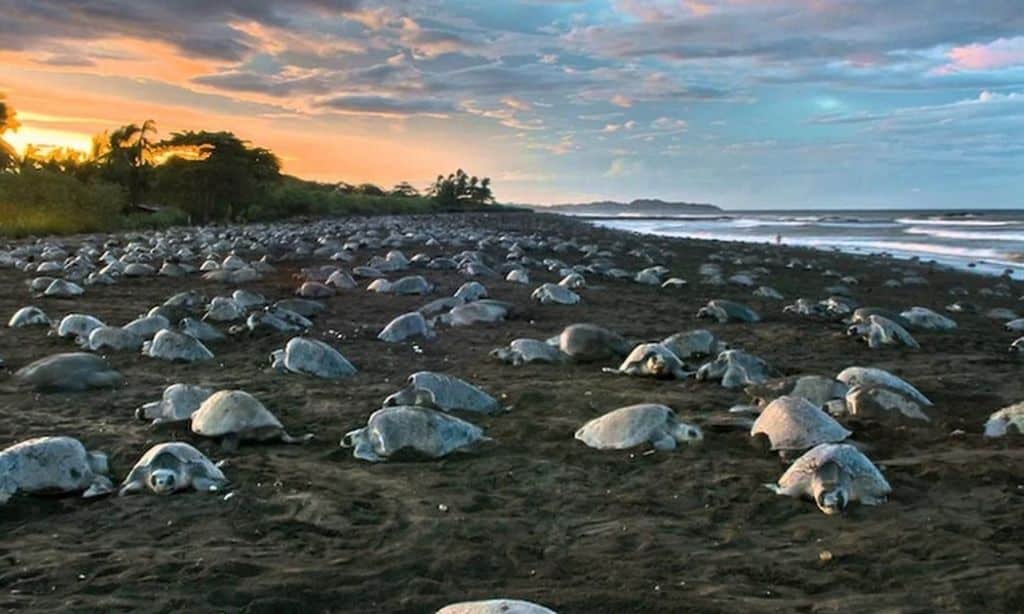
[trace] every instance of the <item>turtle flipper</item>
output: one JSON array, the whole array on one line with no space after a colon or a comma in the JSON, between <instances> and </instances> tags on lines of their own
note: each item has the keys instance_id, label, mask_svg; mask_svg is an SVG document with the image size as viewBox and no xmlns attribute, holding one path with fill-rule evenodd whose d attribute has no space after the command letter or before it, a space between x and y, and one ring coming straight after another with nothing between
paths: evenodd
<instances>
[{"instance_id":1,"label":"turtle flipper","mask_svg":"<svg viewBox=\"0 0 1024 614\"><path fill-rule=\"evenodd\" d=\"M137 480L126 481L122 486L118 492L118 496L125 496L131 494L136 494L142 492L145 487L143 481L135 479Z\"/></svg>"},{"instance_id":2,"label":"turtle flipper","mask_svg":"<svg viewBox=\"0 0 1024 614\"><path fill-rule=\"evenodd\" d=\"M194 489L199 492L216 493L220 491L226 483L222 481L200 476L193 476L191 482Z\"/></svg>"},{"instance_id":3,"label":"turtle flipper","mask_svg":"<svg viewBox=\"0 0 1024 614\"><path fill-rule=\"evenodd\" d=\"M106 495L112 493L115 489L113 484L110 479L105 476L97 475L89 488L82 494L83 498L91 498Z\"/></svg>"},{"instance_id":4,"label":"turtle flipper","mask_svg":"<svg viewBox=\"0 0 1024 614\"><path fill-rule=\"evenodd\" d=\"M305 444L313 440L315 436L311 433L306 434L299 437L294 437L285 432L282 432L281 437L281 442L288 444Z\"/></svg>"},{"instance_id":5,"label":"turtle flipper","mask_svg":"<svg viewBox=\"0 0 1024 614\"><path fill-rule=\"evenodd\" d=\"M674 450L677 446L676 439L670 434L663 431L652 438L651 443L656 450L667 451Z\"/></svg>"}]
</instances>

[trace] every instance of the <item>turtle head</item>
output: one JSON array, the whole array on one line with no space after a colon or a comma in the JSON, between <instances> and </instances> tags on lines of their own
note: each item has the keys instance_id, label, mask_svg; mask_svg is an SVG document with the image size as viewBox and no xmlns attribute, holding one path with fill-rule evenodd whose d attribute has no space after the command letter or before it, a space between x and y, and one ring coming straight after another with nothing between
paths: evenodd
<instances>
[{"instance_id":1,"label":"turtle head","mask_svg":"<svg viewBox=\"0 0 1024 614\"><path fill-rule=\"evenodd\" d=\"M490 356L504 363L512 363L514 359L513 352L508 348L496 348L489 353Z\"/></svg>"},{"instance_id":2,"label":"turtle head","mask_svg":"<svg viewBox=\"0 0 1024 614\"><path fill-rule=\"evenodd\" d=\"M871 327L870 323L859 322L861 323L855 323L849 326L846 334L849 336L858 336L863 335L868 333Z\"/></svg>"},{"instance_id":3,"label":"turtle head","mask_svg":"<svg viewBox=\"0 0 1024 614\"><path fill-rule=\"evenodd\" d=\"M697 426L680 422L674 422L670 427L672 436L680 443L694 444L699 443L703 440L703 434L700 428Z\"/></svg>"},{"instance_id":4,"label":"turtle head","mask_svg":"<svg viewBox=\"0 0 1024 614\"><path fill-rule=\"evenodd\" d=\"M813 495L818 508L827 515L835 515L841 513L846 507L850 499L850 492L848 476L836 462L828 462L821 466L815 473L812 488Z\"/></svg>"},{"instance_id":5,"label":"turtle head","mask_svg":"<svg viewBox=\"0 0 1024 614\"><path fill-rule=\"evenodd\" d=\"M148 484L151 490L157 494L164 495L173 493L178 487L176 472L166 469L156 469L150 473L148 480Z\"/></svg>"},{"instance_id":6,"label":"turtle head","mask_svg":"<svg viewBox=\"0 0 1024 614\"><path fill-rule=\"evenodd\" d=\"M667 377L672 375L672 369L665 357L657 352L652 352L646 357L645 364L647 372L652 375L658 377Z\"/></svg>"}]
</instances>

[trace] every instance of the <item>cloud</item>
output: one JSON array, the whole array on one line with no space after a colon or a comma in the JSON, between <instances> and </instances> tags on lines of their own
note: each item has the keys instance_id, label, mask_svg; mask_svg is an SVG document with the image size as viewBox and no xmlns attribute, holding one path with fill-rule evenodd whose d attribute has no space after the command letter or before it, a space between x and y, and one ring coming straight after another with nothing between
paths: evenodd
<instances>
[{"instance_id":1,"label":"cloud","mask_svg":"<svg viewBox=\"0 0 1024 614\"><path fill-rule=\"evenodd\" d=\"M1024 65L1024 36L1008 39L1002 38L987 44L974 44L953 48L949 53L950 63L946 68L950 70L984 71Z\"/></svg>"},{"instance_id":2,"label":"cloud","mask_svg":"<svg viewBox=\"0 0 1024 614\"><path fill-rule=\"evenodd\" d=\"M137 0L11 0L0 13L0 48L12 50L44 49L53 42L90 41L104 37L127 37L142 40L157 40L174 46L181 55L227 61L240 61L255 48L255 40L234 25L240 22L253 22L268 25L287 25L294 14L307 13L329 16L351 13L357 6L357 0L295 0L285 3L269 0L229 0L222 2L203 0L162 0L158 2L141 2Z\"/></svg>"},{"instance_id":3,"label":"cloud","mask_svg":"<svg viewBox=\"0 0 1024 614\"><path fill-rule=\"evenodd\" d=\"M402 116L421 115L437 117L445 117L456 111L456 107L447 101L427 98L421 99L401 99L383 96L356 96L342 95L317 101L315 106L322 109L349 114L389 116Z\"/></svg>"},{"instance_id":4,"label":"cloud","mask_svg":"<svg viewBox=\"0 0 1024 614\"><path fill-rule=\"evenodd\" d=\"M631 99L625 95L619 94L615 94L610 100L611 104L623 108L630 108L633 104Z\"/></svg>"},{"instance_id":5,"label":"cloud","mask_svg":"<svg viewBox=\"0 0 1024 614\"><path fill-rule=\"evenodd\" d=\"M634 174L640 170L641 165L638 161L628 158L621 157L613 159L603 176L610 178L623 178Z\"/></svg>"}]
</instances>

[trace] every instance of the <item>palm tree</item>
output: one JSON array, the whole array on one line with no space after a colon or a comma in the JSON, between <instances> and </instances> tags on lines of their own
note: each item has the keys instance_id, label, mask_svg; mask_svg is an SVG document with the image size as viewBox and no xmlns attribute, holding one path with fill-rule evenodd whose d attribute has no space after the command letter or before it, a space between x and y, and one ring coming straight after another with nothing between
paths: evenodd
<instances>
[{"instance_id":1,"label":"palm tree","mask_svg":"<svg viewBox=\"0 0 1024 614\"><path fill-rule=\"evenodd\" d=\"M152 137L157 133L155 122L147 119L141 126L134 124L125 125L111 132L105 134L103 138L94 140L93 152L95 158L103 164L109 179L127 186L130 205L135 206L139 204L151 178L151 169L154 159L155 143Z\"/></svg>"},{"instance_id":2,"label":"palm tree","mask_svg":"<svg viewBox=\"0 0 1024 614\"><path fill-rule=\"evenodd\" d=\"M21 126L17 118L14 109L4 102L4 95L0 92L0 171L14 169L18 162L18 155L15 149L1 137L6 131L15 131Z\"/></svg>"}]
</instances>

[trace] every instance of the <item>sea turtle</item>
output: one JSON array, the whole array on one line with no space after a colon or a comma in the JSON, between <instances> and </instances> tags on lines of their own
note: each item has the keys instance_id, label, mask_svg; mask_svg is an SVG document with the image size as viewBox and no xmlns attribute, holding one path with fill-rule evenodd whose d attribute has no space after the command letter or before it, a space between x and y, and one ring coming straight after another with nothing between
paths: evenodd
<instances>
[{"instance_id":1,"label":"sea turtle","mask_svg":"<svg viewBox=\"0 0 1024 614\"><path fill-rule=\"evenodd\" d=\"M797 299L794 303L787 305L783 307L783 313L787 313L801 316L816 317L824 317L827 315L823 306L819 303L813 300L801 297Z\"/></svg>"},{"instance_id":2,"label":"sea turtle","mask_svg":"<svg viewBox=\"0 0 1024 614\"><path fill-rule=\"evenodd\" d=\"M18 443L0 451L0 505L4 504L14 495L19 493L32 494L82 493L87 498L107 494L113 491L113 485L108 476L109 472L107 457L101 453L87 450L81 442L74 438L60 436L35 438Z\"/></svg>"},{"instance_id":3,"label":"sea turtle","mask_svg":"<svg viewBox=\"0 0 1024 614\"><path fill-rule=\"evenodd\" d=\"M572 272L564 276L558 283L558 285L564 288L573 289L585 288L587 284L585 278L579 272Z\"/></svg>"},{"instance_id":4,"label":"sea turtle","mask_svg":"<svg viewBox=\"0 0 1024 614\"><path fill-rule=\"evenodd\" d=\"M279 370L311 375L327 379L335 379L353 375L358 371L341 353L322 341L300 337L294 337L288 342L283 350L276 350L271 355L272 367Z\"/></svg>"},{"instance_id":5,"label":"sea turtle","mask_svg":"<svg viewBox=\"0 0 1024 614\"><path fill-rule=\"evenodd\" d=\"M931 407L933 403L912 385L900 378L884 370L876 368L853 366L845 369L836 376L837 380L851 387L858 385L866 386L875 385L883 386L901 391L923 405Z\"/></svg>"},{"instance_id":6,"label":"sea turtle","mask_svg":"<svg viewBox=\"0 0 1024 614\"><path fill-rule=\"evenodd\" d=\"M292 312L306 318L311 318L315 317L326 310L326 306L322 303L317 301L304 298L292 298L276 301L270 311L275 313L282 311ZM311 325L311 321L308 326L304 323L301 325L307 329Z\"/></svg>"},{"instance_id":7,"label":"sea turtle","mask_svg":"<svg viewBox=\"0 0 1024 614\"><path fill-rule=\"evenodd\" d=\"M1011 332L1018 332L1016 333L1024 332L1024 318L1020 318L1004 323L1004 330Z\"/></svg>"},{"instance_id":8,"label":"sea turtle","mask_svg":"<svg viewBox=\"0 0 1024 614\"><path fill-rule=\"evenodd\" d=\"M900 316L909 323L910 327L920 330L933 330L942 331L953 330L957 328L957 324L954 320L923 307L915 306L908 310L901 312Z\"/></svg>"},{"instance_id":9,"label":"sea turtle","mask_svg":"<svg viewBox=\"0 0 1024 614\"><path fill-rule=\"evenodd\" d=\"M335 295L335 290L331 287L323 283L315 281L306 281L295 292L296 296L313 299L320 298L327 298Z\"/></svg>"},{"instance_id":10,"label":"sea turtle","mask_svg":"<svg viewBox=\"0 0 1024 614\"><path fill-rule=\"evenodd\" d=\"M453 298L460 299L464 302L471 302L486 298L488 297L488 291L484 285L476 281L469 281L462 284L453 295Z\"/></svg>"},{"instance_id":11,"label":"sea turtle","mask_svg":"<svg viewBox=\"0 0 1024 614\"><path fill-rule=\"evenodd\" d=\"M191 416L191 429L193 433L206 437L221 438L224 449L233 450L241 441L279 441L289 444L306 443L314 437L311 433L300 437L292 437L285 430L281 422L257 399L248 393L240 390L221 390L209 396Z\"/></svg>"},{"instance_id":12,"label":"sea turtle","mask_svg":"<svg viewBox=\"0 0 1024 614\"><path fill-rule=\"evenodd\" d=\"M217 296L211 300L203 319L204 321L221 322L231 322L239 320L245 317L246 310L231 297Z\"/></svg>"},{"instance_id":13,"label":"sea turtle","mask_svg":"<svg viewBox=\"0 0 1024 614\"><path fill-rule=\"evenodd\" d=\"M422 295L431 293L435 286L423 277L418 275L403 277L394 282L389 282L389 286L387 292L396 295Z\"/></svg>"},{"instance_id":14,"label":"sea turtle","mask_svg":"<svg viewBox=\"0 0 1024 614\"><path fill-rule=\"evenodd\" d=\"M733 301L717 299L708 302L705 306L698 310L696 318L715 319L720 323L733 322L738 322L755 323L760 322L761 318L754 310L742 304Z\"/></svg>"},{"instance_id":15,"label":"sea turtle","mask_svg":"<svg viewBox=\"0 0 1024 614\"><path fill-rule=\"evenodd\" d=\"M231 297L238 306L247 311L258 308L264 307L268 301L264 296L258 293L242 289L233 290Z\"/></svg>"},{"instance_id":16,"label":"sea turtle","mask_svg":"<svg viewBox=\"0 0 1024 614\"><path fill-rule=\"evenodd\" d=\"M73 313L63 317L57 326L56 333L59 337L65 338L72 337L76 338L81 337L87 338L90 332L94 329L105 325L104 322L90 315Z\"/></svg>"},{"instance_id":17,"label":"sea turtle","mask_svg":"<svg viewBox=\"0 0 1024 614\"><path fill-rule=\"evenodd\" d=\"M442 297L429 302L417 310L424 315L425 318L432 318L446 312L450 312L454 308L465 303L463 299L452 297Z\"/></svg>"},{"instance_id":18,"label":"sea turtle","mask_svg":"<svg viewBox=\"0 0 1024 614\"><path fill-rule=\"evenodd\" d=\"M223 340L227 337L218 329L214 326L206 322L191 317L187 317L180 320L178 327L181 332L197 339L203 342L211 342Z\"/></svg>"},{"instance_id":19,"label":"sea turtle","mask_svg":"<svg viewBox=\"0 0 1024 614\"><path fill-rule=\"evenodd\" d=\"M772 451L789 452L806 450L821 443L836 443L844 440L852 434L820 408L802 397L782 396L769 403L754 422L750 432L750 436L765 435L769 439Z\"/></svg>"},{"instance_id":20,"label":"sea turtle","mask_svg":"<svg viewBox=\"0 0 1024 614\"><path fill-rule=\"evenodd\" d=\"M27 306L18 310L11 318L8 323L8 327L13 328L18 328L28 326L44 325L48 326L52 323L48 316L40 308L33 306Z\"/></svg>"},{"instance_id":21,"label":"sea turtle","mask_svg":"<svg viewBox=\"0 0 1024 614\"><path fill-rule=\"evenodd\" d=\"M144 342L142 349L143 355L164 360L190 363L214 359L213 353L207 348L197 338L168 329L164 329L158 332L152 340Z\"/></svg>"},{"instance_id":22,"label":"sea turtle","mask_svg":"<svg viewBox=\"0 0 1024 614\"><path fill-rule=\"evenodd\" d=\"M530 283L529 273L526 269L520 268L514 268L507 274L505 278L508 282L526 285Z\"/></svg>"},{"instance_id":23,"label":"sea turtle","mask_svg":"<svg viewBox=\"0 0 1024 614\"><path fill-rule=\"evenodd\" d=\"M129 330L120 327L108 326L102 326L92 330L87 339L79 338L82 348L97 352L102 349L109 349L115 351L136 351L140 349L144 341L142 337Z\"/></svg>"},{"instance_id":24,"label":"sea turtle","mask_svg":"<svg viewBox=\"0 0 1024 614\"><path fill-rule=\"evenodd\" d=\"M877 349L887 345L902 345L917 349L920 345L907 330L895 322L881 316L871 315L866 323L857 323L850 326L847 331L848 336L858 336L864 338L871 349Z\"/></svg>"},{"instance_id":25,"label":"sea turtle","mask_svg":"<svg viewBox=\"0 0 1024 614\"><path fill-rule=\"evenodd\" d=\"M858 385L850 388L844 398L828 402L824 408L833 415L842 415L874 421L885 421L898 420L904 422L930 422L931 418L925 411L925 406L905 391L878 385Z\"/></svg>"},{"instance_id":26,"label":"sea turtle","mask_svg":"<svg viewBox=\"0 0 1024 614\"><path fill-rule=\"evenodd\" d=\"M383 403L383 407L396 406L418 406L436 409L447 412L454 411L463 411L487 414L495 414L507 411L497 400L476 386L454 376L426 371L422 371L413 374L409 377L405 388L387 397Z\"/></svg>"},{"instance_id":27,"label":"sea turtle","mask_svg":"<svg viewBox=\"0 0 1024 614\"><path fill-rule=\"evenodd\" d=\"M812 448L796 460L779 479L777 483L765 485L777 494L793 497L808 497L813 499L821 511L828 515L834 515L842 512L850 502L857 501L865 505L878 505L884 503L892 490L889 484L874 464L854 446L848 444L822 443Z\"/></svg>"},{"instance_id":28,"label":"sea turtle","mask_svg":"<svg viewBox=\"0 0 1024 614\"><path fill-rule=\"evenodd\" d=\"M101 388L111 388L121 385L125 379L120 373L110 367L104 359L93 354L83 353L62 353L40 359L22 368L15 373L15 378L38 391L47 392L75 392Z\"/></svg>"},{"instance_id":29,"label":"sea turtle","mask_svg":"<svg viewBox=\"0 0 1024 614\"><path fill-rule=\"evenodd\" d=\"M71 298L79 296L85 293L85 289L75 283L61 279L54 279L46 288L43 292L43 296L55 298Z\"/></svg>"},{"instance_id":30,"label":"sea turtle","mask_svg":"<svg viewBox=\"0 0 1024 614\"><path fill-rule=\"evenodd\" d=\"M1012 310L1005 308L992 308L985 312L984 316L991 319L1002 320L1006 322L1017 320L1020 316Z\"/></svg>"},{"instance_id":31,"label":"sea turtle","mask_svg":"<svg viewBox=\"0 0 1024 614\"><path fill-rule=\"evenodd\" d=\"M481 323L490 323L503 321L509 317L513 310L512 304L501 301L486 299L482 299L453 307L448 313L442 315L437 319L443 324L454 327L471 325Z\"/></svg>"},{"instance_id":32,"label":"sea turtle","mask_svg":"<svg viewBox=\"0 0 1024 614\"><path fill-rule=\"evenodd\" d=\"M758 384L748 385L744 390L755 402L759 406L763 407L775 399L782 396L794 396L806 399L816 406L823 406L831 401L843 399L849 389L847 385L833 378L816 375L800 375L774 379Z\"/></svg>"},{"instance_id":33,"label":"sea turtle","mask_svg":"<svg viewBox=\"0 0 1024 614\"><path fill-rule=\"evenodd\" d=\"M491 350L490 355L502 362L516 366L532 363L542 363L557 364L566 360L566 355L550 344L540 340L524 338L512 340L508 347Z\"/></svg>"},{"instance_id":34,"label":"sea turtle","mask_svg":"<svg viewBox=\"0 0 1024 614\"><path fill-rule=\"evenodd\" d=\"M325 284L336 289L350 290L357 288L357 283L350 274L342 270L336 270L326 279Z\"/></svg>"},{"instance_id":35,"label":"sea turtle","mask_svg":"<svg viewBox=\"0 0 1024 614\"><path fill-rule=\"evenodd\" d=\"M415 337L422 337L429 340L434 338L438 335L420 312L411 312L396 317L377 335L378 339L391 343L397 343Z\"/></svg>"},{"instance_id":36,"label":"sea turtle","mask_svg":"<svg viewBox=\"0 0 1024 614\"><path fill-rule=\"evenodd\" d=\"M771 287L762 285L753 291L753 296L774 300L784 300L785 297L778 291Z\"/></svg>"},{"instance_id":37,"label":"sea turtle","mask_svg":"<svg viewBox=\"0 0 1024 614\"><path fill-rule=\"evenodd\" d=\"M125 479L119 491L120 496L142 492L147 488L157 495L167 495L190 488L199 492L218 493L227 485L228 481L220 468L194 447L185 442L169 442L155 445L147 451L135 465Z\"/></svg>"},{"instance_id":38,"label":"sea turtle","mask_svg":"<svg viewBox=\"0 0 1024 614\"><path fill-rule=\"evenodd\" d=\"M646 376L667 379L685 379L693 374L686 370L681 360L669 349L665 345L658 343L644 343L636 346L617 369L605 369L605 371L627 375Z\"/></svg>"},{"instance_id":39,"label":"sea turtle","mask_svg":"<svg viewBox=\"0 0 1024 614\"><path fill-rule=\"evenodd\" d=\"M136 410L135 415L139 420L151 420L154 425L187 421L203 402L213 394L212 390L195 385L178 383L168 386L163 392L161 400L144 404Z\"/></svg>"},{"instance_id":40,"label":"sea turtle","mask_svg":"<svg viewBox=\"0 0 1024 614\"><path fill-rule=\"evenodd\" d=\"M991 414L984 426L984 433L986 437L994 438L1004 436L1011 432L1011 428L1019 435L1024 435L1024 401L1001 409Z\"/></svg>"},{"instance_id":41,"label":"sea turtle","mask_svg":"<svg viewBox=\"0 0 1024 614\"><path fill-rule=\"evenodd\" d=\"M206 298L200 290L190 290L177 293L166 300L163 304L169 307L176 307L190 311L195 311L201 309L206 303Z\"/></svg>"},{"instance_id":42,"label":"sea turtle","mask_svg":"<svg viewBox=\"0 0 1024 614\"><path fill-rule=\"evenodd\" d=\"M711 332L703 329L698 329L674 334L664 339L661 343L675 354L680 360L684 361L711 356L717 356L728 348L728 344L721 341Z\"/></svg>"},{"instance_id":43,"label":"sea turtle","mask_svg":"<svg viewBox=\"0 0 1024 614\"><path fill-rule=\"evenodd\" d=\"M867 307L860 307L854 310L849 320L850 324L863 323L869 323L871 315L883 317L905 328L910 328L912 324L899 313L885 308L879 307L865 306Z\"/></svg>"},{"instance_id":44,"label":"sea turtle","mask_svg":"<svg viewBox=\"0 0 1024 614\"><path fill-rule=\"evenodd\" d=\"M610 449L619 450L632 448L649 443L657 450L672 450L680 443L696 443L702 440L703 436L699 427L679 421L675 412L667 406L656 404L638 404L614 410L588 422L575 432L575 438L596 449Z\"/></svg>"},{"instance_id":45,"label":"sea turtle","mask_svg":"<svg viewBox=\"0 0 1024 614\"><path fill-rule=\"evenodd\" d=\"M660 286L662 282L660 271L654 267L650 267L637 272L633 277L633 279L636 283L653 286Z\"/></svg>"},{"instance_id":46,"label":"sea turtle","mask_svg":"<svg viewBox=\"0 0 1024 614\"><path fill-rule=\"evenodd\" d=\"M530 602L512 599L492 599L488 600L454 603L441 608L434 614L557 614L552 610Z\"/></svg>"},{"instance_id":47,"label":"sea turtle","mask_svg":"<svg viewBox=\"0 0 1024 614\"><path fill-rule=\"evenodd\" d=\"M565 287L550 283L545 283L536 289L531 295L532 299L542 304L551 304L570 305L577 304L581 301L581 297L571 290Z\"/></svg>"},{"instance_id":48,"label":"sea turtle","mask_svg":"<svg viewBox=\"0 0 1024 614\"><path fill-rule=\"evenodd\" d=\"M124 330L134 334L144 340L152 338L159 330L170 328L170 322L168 318L162 315L147 315L133 320L122 327Z\"/></svg>"},{"instance_id":49,"label":"sea turtle","mask_svg":"<svg viewBox=\"0 0 1024 614\"><path fill-rule=\"evenodd\" d=\"M569 325L557 336L547 341L576 362L590 362L599 361L615 357L624 357L628 355L632 348L631 344L618 334L596 325L584 323Z\"/></svg>"},{"instance_id":50,"label":"sea turtle","mask_svg":"<svg viewBox=\"0 0 1024 614\"><path fill-rule=\"evenodd\" d=\"M722 386L726 388L738 388L746 385L763 383L776 374L775 369L758 357L741 350L727 350L722 352L712 361L701 366L696 373L696 379L700 381L709 380L720 380Z\"/></svg>"},{"instance_id":51,"label":"sea turtle","mask_svg":"<svg viewBox=\"0 0 1024 614\"><path fill-rule=\"evenodd\" d=\"M365 427L348 432L341 441L341 447L353 448L353 457L374 462L412 457L440 458L454 451L463 450L489 440L481 428L449 414L426 408L411 406L393 406L378 410L371 415Z\"/></svg>"}]
</instances>

